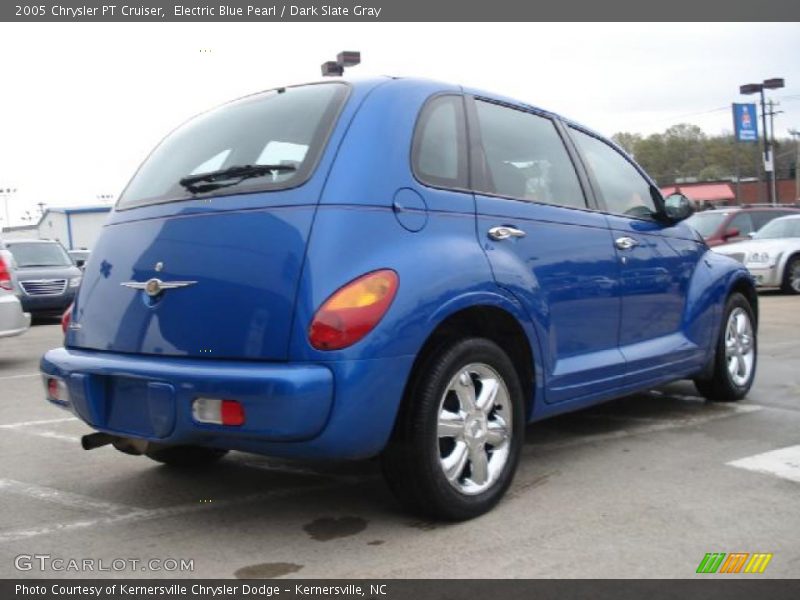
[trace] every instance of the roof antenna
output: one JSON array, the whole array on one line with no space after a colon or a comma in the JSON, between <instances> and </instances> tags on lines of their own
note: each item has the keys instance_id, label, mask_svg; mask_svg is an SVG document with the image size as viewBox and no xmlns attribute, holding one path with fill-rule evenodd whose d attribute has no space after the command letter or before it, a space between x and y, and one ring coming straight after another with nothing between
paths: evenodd
<instances>
[{"instance_id":1,"label":"roof antenna","mask_svg":"<svg viewBox=\"0 0 800 600\"><path fill-rule=\"evenodd\" d=\"M327 61L321 65L322 76L326 77L333 76L342 76L344 72L344 67L351 67L360 64L360 51L344 51L337 54L337 61Z\"/></svg>"}]
</instances>

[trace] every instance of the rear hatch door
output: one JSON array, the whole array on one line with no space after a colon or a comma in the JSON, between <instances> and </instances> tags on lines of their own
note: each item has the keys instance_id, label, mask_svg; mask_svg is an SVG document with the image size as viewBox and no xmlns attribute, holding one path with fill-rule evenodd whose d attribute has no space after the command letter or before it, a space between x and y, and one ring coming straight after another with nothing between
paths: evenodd
<instances>
[{"instance_id":1,"label":"rear hatch door","mask_svg":"<svg viewBox=\"0 0 800 600\"><path fill-rule=\"evenodd\" d=\"M330 163L345 123L353 114L351 88L341 82L288 88L245 98L195 118L168 136L142 165L120 199L87 264L67 339L68 347L125 353L230 359L286 359L295 297L314 213ZM252 165L276 165L274 170L256 169L243 176Z\"/></svg>"}]
</instances>

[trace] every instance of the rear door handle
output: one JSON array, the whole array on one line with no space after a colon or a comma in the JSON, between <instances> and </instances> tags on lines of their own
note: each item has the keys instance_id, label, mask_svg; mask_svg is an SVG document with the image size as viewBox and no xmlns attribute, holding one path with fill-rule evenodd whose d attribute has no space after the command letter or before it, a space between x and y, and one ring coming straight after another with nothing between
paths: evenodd
<instances>
[{"instance_id":1,"label":"rear door handle","mask_svg":"<svg viewBox=\"0 0 800 600\"><path fill-rule=\"evenodd\" d=\"M494 240L499 241L505 240L511 238L521 238L526 236L526 232L511 226L496 226L489 229L488 234L489 237Z\"/></svg>"},{"instance_id":2,"label":"rear door handle","mask_svg":"<svg viewBox=\"0 0 800 600\"><path fill-rule=\"evenodd\" d=\"M620 237L615 240L615 245L617 249L624 250L628 250L633 248L639 245L638 241L630 237Z\"/></svg>"}]
</instances>

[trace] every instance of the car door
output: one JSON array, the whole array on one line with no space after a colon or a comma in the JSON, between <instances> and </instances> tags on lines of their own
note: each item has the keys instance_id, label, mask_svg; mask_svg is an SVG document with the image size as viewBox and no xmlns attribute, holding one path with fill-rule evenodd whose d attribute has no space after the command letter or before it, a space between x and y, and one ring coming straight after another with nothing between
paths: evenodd
<instances>
[{"instance_id":1,"label":"car door","mask_svg":"<svg viewBox=\"0 0 800 600\"><path fill-rule=\"evenodd\" d=\"M564 142L561 124L550 115L475 97L468 104L473 182L476 200L478 238L490 262L496 282L514 294L530 315L542 346L546 403L554 403L603 395L618 385L624 376L624 360L617 346L620 312L616 258L608 225L603 214L593 210L585 192L586 182L575 168L574 156Z\"/></svg>"},{"instance_id":2,"label":"car door","mask_svg":"<svg viewBox=\"0 0 800 600\"><path fill-rule=\"evenodd\" d=\"M589 133L570 126L571 135L587 168L594 188L606 211L614 242L620 272L621 313L619 345L628 365L628 384L642 384L656 380L680 367L680 363L694 363L706 350L686 336L686 304L691 282L704 249L686 224L673 225L656 216L659 209L655 203L661 200L655 188L629 159L611 145Z\"/></svg>"}]
</instances>

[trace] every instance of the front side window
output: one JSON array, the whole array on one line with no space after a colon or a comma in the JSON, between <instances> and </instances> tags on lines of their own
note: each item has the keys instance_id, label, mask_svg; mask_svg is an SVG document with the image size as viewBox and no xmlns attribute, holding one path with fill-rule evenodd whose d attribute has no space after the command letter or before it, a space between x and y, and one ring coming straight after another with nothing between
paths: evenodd
<instances>
[{"instance_id":1,"label":"front side window","mask_svg":"<svg viewBox=\"0 0 800 600\"><path fill-rule=\"evenodd\" d=\"M466 132L462 96L446 95L436 97L428 102L423 109L415 131L412 152L412 160L414 173L421 182L437 187L464 189L468 188L467 175Z\"/></svg>"},{"instance_id":2,"label":"front side window","mask_svg":"<svg viewBox=\"0 0 800 600\"><path fill-rule=\"evenodd\" d=\"M479 191L519 199L571 207L586 208L585 198L572 162L552 119L485 101L477 100L476 107L485 163L483 180L475 183Z\"/></svg>"},{"instance_id":3,"label":"front side window","mask_svg":"<svg viewBox=\"0 0 800 600\"><path fill-rule=\"evenodd\" d=\"M332 83L285 88L243 98L195 117L168 135L143 163L120 198L118 208L124 209L147 204L186 199L205 193L230 194L295 187L307 180L314 168L347 95L348 85ZM252 169L248 172L238 171L235 176L187 185L186 178L221 172L229 168L275 165L275 170Z\"/></svg>"},{"instance_id":4,"label":"front side window","mask_svg":"<svg viewBox=\"0 0 800 600\"><path fill-rule=\"evenodd\" d=\"M71 266L73 262L65 250L58 243L22 243L9 244L7 249L11 251L16 264L19 268L34 267L40 267Z\"/></svg>"},{"instance_id":5,"label":"front side window","mask_svg":"<svg viewBox=\"0 0 800 600\"><path fill-rule=\"evenodd\" d=\"M744 212L740 212L732 218L727 227L727 230L737 229L739 236L745 236L754 231L754 226L750 214Z\"/></svg>"},{"instance_id":6,"label":"front side window","mask_svg":"<svg viewBox=\"0 0 800 600\"><path fill-rule=\"evenodd\" d=\"M611 146L597 138L575 129L571 129L573 138L588 163L587 167L591 170L607 209L610 213L639 218L651 218L657 210L651 194L650 184L628 160Z\"/></svg>"}]
</instances>

